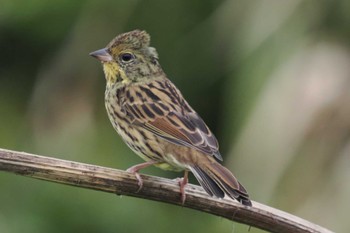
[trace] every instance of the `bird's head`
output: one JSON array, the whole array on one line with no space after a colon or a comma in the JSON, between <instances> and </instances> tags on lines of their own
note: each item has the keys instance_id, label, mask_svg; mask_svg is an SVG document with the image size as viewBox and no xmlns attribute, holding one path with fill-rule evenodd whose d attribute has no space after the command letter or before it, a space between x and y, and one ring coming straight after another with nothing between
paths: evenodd
<instances>
[{"instance_id":1,"label":"bird's head","mask_svg":"<svg viewBox=\"0 0 350 233\"><path fill-rule=\"evenodd\" d=\"M159 76L162 70L158 62L158 55L155 48L149 46L150 44L150 36L146 31L135 30L117 36L104 48L90 53L90 55L100 60L103 65L105 76L108 84L113 84L117 83L126 84L145 81L153 77Z\"/></svg>"}]
</instances>

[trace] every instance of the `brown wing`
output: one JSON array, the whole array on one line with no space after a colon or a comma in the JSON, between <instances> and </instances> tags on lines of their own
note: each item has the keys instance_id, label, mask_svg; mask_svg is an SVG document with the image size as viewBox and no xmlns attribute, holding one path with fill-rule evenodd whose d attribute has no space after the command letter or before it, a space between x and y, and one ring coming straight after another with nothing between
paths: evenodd
<instances>
[{"instance_id":1,"label":"brown wing","mask_svg":"<svg viewBox=\"0 0 350 233\"><path fill-rule=\"evenodd\" d=\"M157 82L150 84L145 84L141 86L135 86L129 90L123 101L122 105L127 114L132 118L133 124L137 124L163 138L173 143L195 148L206 154L215 156L218 160L223 160L218 150L218 143L215 137L200 117L188 104L183 98L181 94L171 82L167 80L162 82Z\"/></svg>"}]
</instances>

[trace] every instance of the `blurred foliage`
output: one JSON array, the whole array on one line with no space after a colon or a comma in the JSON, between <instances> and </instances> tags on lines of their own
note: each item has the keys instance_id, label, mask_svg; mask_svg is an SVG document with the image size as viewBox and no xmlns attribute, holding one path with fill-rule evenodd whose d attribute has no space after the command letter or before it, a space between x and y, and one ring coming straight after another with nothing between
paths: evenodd
<instances>
[{"instance_id":1,"label":"blurred foliage","mask_svg":"<svg viewBox=\"0 0 350 233\"><path fill-rule=\"evenodd\" d=\"M235 173L248 190L253 199L292 213L338 232L350 232L350 224L348 219L350 188L350 142L350 91L350 2L345 0L328 1L304 0L269 1L195 0L161 1L157 0L75 1L41 1L0 0L0 147L123 169L141 161L123 143L111 127L104 110L104 80L101 67L88 53L103 47L117 34L138 28L147 30L152 35L152 45L157 48L163 68L218 137L227 166ZM28 232L148 232L248 232L248 227L195 211L155 202L86 190L0 173L0 233ZM182 174L166 172L150 167L145 173L173 178ZM252 228L249 232L262 232Z\"/></svg>"}]
</instances>

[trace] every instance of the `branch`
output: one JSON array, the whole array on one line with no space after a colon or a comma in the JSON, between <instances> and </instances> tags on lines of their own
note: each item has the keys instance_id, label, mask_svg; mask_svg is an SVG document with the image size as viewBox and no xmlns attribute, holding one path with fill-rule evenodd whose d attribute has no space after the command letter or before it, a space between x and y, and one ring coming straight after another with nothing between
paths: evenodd
<instances>
[{"instance_id":1,"label":"branch","mask_svg":"<svg viewBox=\"0 0 350 233\"><path fill-rule=\"evenodd\" d=\"M0 148L0 170L40 179L79 187L86 188L123 195L130 196L159 201L181 206L181 203L178 182L158 177L142 175L143 181L143 188L137 193L138 187L136 178L131 174L124 171L92 165L63 160L15 151L5 150ZM246 207L237 202L227 199L219 199L208 196L201 187L190 184L186 186L186 202L183 206L205 212L259 228L272 232L315 232L328 233L332 231L287 213L253 201L253 207Z\"/></svg>"}]
</instances>

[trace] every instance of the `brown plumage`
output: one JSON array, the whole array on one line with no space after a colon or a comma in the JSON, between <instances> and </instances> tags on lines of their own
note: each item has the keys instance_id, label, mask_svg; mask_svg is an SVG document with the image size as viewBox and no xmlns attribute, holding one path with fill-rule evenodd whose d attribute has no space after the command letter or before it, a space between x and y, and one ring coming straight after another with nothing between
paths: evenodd
<instances>
[{"instance_id":1,"label":"brown plumage","mask_svg":"<svg viewBox=\"0 0 350 233\"><path fill-rule=\"evenodd\" d=\"M154 165L163 169L179 171L185 170L185 177L179 181L182 201L186 201L184 188L187 183L187 174L190 170L201 185L209 195L223 198L225 194L247 206L252 206L246 191L229 170L221 165L222 158L219 152L219 146L215 137L201 118L190 106L176 87L165 75L158 61L158 55L155 49L149 46L150 36L144 31L135 30L130 32L119 35L108 44L106 48L94 52L90 54L102 62L107 83L105 95L105 104L109 118L113 126L128 146L147 162L129 168L128 171L134 173L138 179L140 188L142 187L142 180L138 173L139 170L150 165Z\"/></svg>"}]
</instances>

